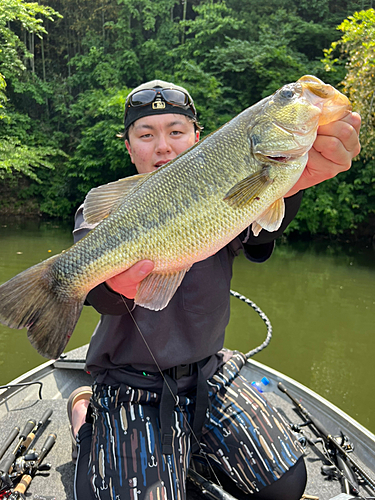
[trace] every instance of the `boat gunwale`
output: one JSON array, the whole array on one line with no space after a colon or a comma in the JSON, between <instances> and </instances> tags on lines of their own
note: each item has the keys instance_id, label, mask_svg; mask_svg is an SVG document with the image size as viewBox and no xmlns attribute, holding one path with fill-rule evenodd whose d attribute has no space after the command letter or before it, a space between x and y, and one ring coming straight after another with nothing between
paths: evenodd
<instances>
[{"instance_id":1,"label":"boat gunwale","mask_svg":"<svg viewBox=\"0 0 375 500\"><path fill-rule=\"evenodd\" d=\"M25 389L26 386L15 385L18 384L25 384L29 382L37 382L36 375L39 379L39 377L43 377L54 370L56 368L53 366L56 360L50 360L32 369L13 380L8 383L1 385L5 388L0 390L0 405L4 404L7 401L18 393Z\"/></svg>"}]
</instances>

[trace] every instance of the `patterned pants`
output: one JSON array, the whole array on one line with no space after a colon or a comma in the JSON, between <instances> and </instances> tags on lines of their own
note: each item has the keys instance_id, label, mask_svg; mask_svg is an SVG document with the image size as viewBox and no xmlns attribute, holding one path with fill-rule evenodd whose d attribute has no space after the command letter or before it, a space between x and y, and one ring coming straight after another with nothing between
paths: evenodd
<instances>
[{"instance_id":1,"label":"patterned pants","mask_svg":"<svg viewBox=\"0 0 375 500\"><path fill-rule=\"evenodd\" d=\"M191 452L192 433L191 424L195 400L180 396L173 417L173 454L164 456L161 452L159 411L160 395L123 385L119 387L95 386L93 400L93 429L87 473L92 498L98 500L186 500L186 478ZM235 352L232 358L208 381L211 406L200 443L200 460L209 461L230 476L240 489L249 494L255 493L278 480L301 456L300 447L294 441L280 414L267 401L264 397L238 373L246 360L241 353ZM79 494L76 499L81 500Z\"/></svg>"}]
</instances>

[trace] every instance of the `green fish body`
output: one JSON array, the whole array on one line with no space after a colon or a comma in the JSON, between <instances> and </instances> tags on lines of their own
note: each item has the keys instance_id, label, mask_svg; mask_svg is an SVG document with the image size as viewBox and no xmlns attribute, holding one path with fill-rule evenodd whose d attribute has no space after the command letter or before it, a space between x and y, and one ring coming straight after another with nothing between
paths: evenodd
<instances>
[{"instance_id":1,"label":"green fish body","mask_svg":"<svg viewBox=\"0 0 375 500\"><path fill-rule=\"evenodd\" d=\"M255 236L263 229L274 231L279 228L284 216L284 196L295 184L305 168L308 153L316 137L318 125L339 119L350 110L349 100L335 89L315 78L305 76L295 83L284 86L276 93L244 111L224 126L155 172L139 175L95 188L87 195L84 206L84 217L88 224L98 224L87 236L65 251L21 273L0 287L0 321L13 328L27 327L30 341L42 355L55 358L61 354L73 331L87 294L92 288L125 270L140 260L149 259L155 263L154 271L140 284L135 300L135 304L154 310L160 310L167 306L186 273L193 264L214 254L251 224Z\"/></svg>"}]
</instances>

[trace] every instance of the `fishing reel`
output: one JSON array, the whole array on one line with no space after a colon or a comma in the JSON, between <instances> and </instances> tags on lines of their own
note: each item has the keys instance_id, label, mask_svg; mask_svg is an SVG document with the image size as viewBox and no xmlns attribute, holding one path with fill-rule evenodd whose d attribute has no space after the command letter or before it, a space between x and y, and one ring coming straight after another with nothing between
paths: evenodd
<instances>
[{"instance_id":1,"label":"fishing reel","mask_svg":"<svg viewBox=\"0 0 375 500\"><path fill-rule=\"evenodd\" d=\"M15 477L21 474L23 474L30 471L31 469L35 464L37 459L38 459L38 455L37 453L33 451L25 455L23 455L16 459L16 461L14 462L12 471L10 475L10 477Z\"/></svg>"},{"instance_id":2,"label":"fishing reel","mask_svg":"<svg viewBox=\"0 0 375 500\"><path fill-rule=\"evenodd\" d=\"M333 438L343 450L347 453L352 453L354 450L354 446L346 435L341 432L342 433L338 436L334 436ZM334 460L337 455L337 450L332 444L327 446L323 441L323 446L326 453L330 460ZM316 439L316 443L321 442L321 438Z\"/></svg>"},{"instance_id":3,"label":"fishing reel","mask_svg":"<svg viewBox=\"0 0 375 500\"><path fill-rule=\"evenodd\" d=\"M290 424L290 428L292 431L296 439L301 446L304 450L308 447L307 446L311 441L309 437L304 433L302 428L308 426L310 422L306 422L302 423L294 423Z\"/></svg>"},{"instance_id":4,"label":"fishing reel","mask_svg":"<svg viewBox=\"0 0 375 500\"><path fill-rule=\"evenodd\" d=\"M354 451L354 444L350 441L348 436L347 436L341 432L340 436L337 436L334 438L343 449L348 453L350 453Z\"/></svg>"},{"instance_id":5,"label":"fishing reel","mask_svg":"<svg viewBox=\"0 0 375 500\"><path fill-rule=\"evenodd\" d=\"M39 455L34 449L28 453L19 457L15 460L9 473L3 473L0 478L0 500L4 498L8 498L9 491L13 488L15 483L25 474L29 474L33 471L49 471L52 467L50 463L43 463L37 466Z\"/></svg>"},{"instance_id":6,"label":"fishing reel","mask_svg":"<svg viewBox=\"0 0 375 500\"><path fill-rule=\"evenodd\" d=\"M2 496L4 497L2 498L8 498L5 496L8 491L13 487L13 483L9 476L10 475L6 473L2 473L0 477L0 500L1 500Z\"/></svg>"},{"instance_id":7,"label":"fishing reel","mask_svg":"<svg viewBox=\"0 0 375 500\"><path fill-rule=\"evenodd\" d=\"M45 463L41 464L36 468L37 463L35 459L33 460L26 460L22 459L16 464L14 469L10 475L10 478L14 481L19 477L25 474L29 474L33 471L36 472L45 472L50 470L52 466L50 463Z\"/></svg>"}]
</instances>

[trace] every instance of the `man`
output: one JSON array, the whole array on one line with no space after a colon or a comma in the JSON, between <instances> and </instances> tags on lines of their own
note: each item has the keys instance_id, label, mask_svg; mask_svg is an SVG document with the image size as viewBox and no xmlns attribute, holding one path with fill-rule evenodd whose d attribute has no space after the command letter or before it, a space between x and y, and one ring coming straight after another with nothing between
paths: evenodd
<instances>
[{"instance_id":1,"label":"man","mask_svg":"<svg viewBox=\"0 0 375 500\"><path fill-rule=\"evenodd\" d=\"M192 451L207 465L228 475L238 487L236 497L268 500L298 500L304 491L306 475L301 453L277 411L241 377L239 372L245 361L241 353L222 350L225 328L229 320L229 290L234 257L242 250L250 261L263 262L271 256L274 244L298 211L303 189L323 181L350 167L352 159L359 151L358 137L360 118L353 113L341 120L321 127L303 174L298 182L285 198L286 212L281 228L273 234L263 230L256 238L249 228L216 254L192 267L166 308L157 312L134 306L133 300L139 284L153 269L152 261L142 261L92 290L86 300L103 315L90 343L86 363L95 381L93 388L80 388L72 394L67 407L74 435L80 443L77 463L75 495L77 499L129 499L185 498L186 474ZM142 85L129 94L125 107L125 144L138 173L153 172L199 141L200 130L193 101L185 89L166 82L156 80ZM75 242L93 228L84 221L81 206L76 215Z\"/></svg>"}]
</instances>

